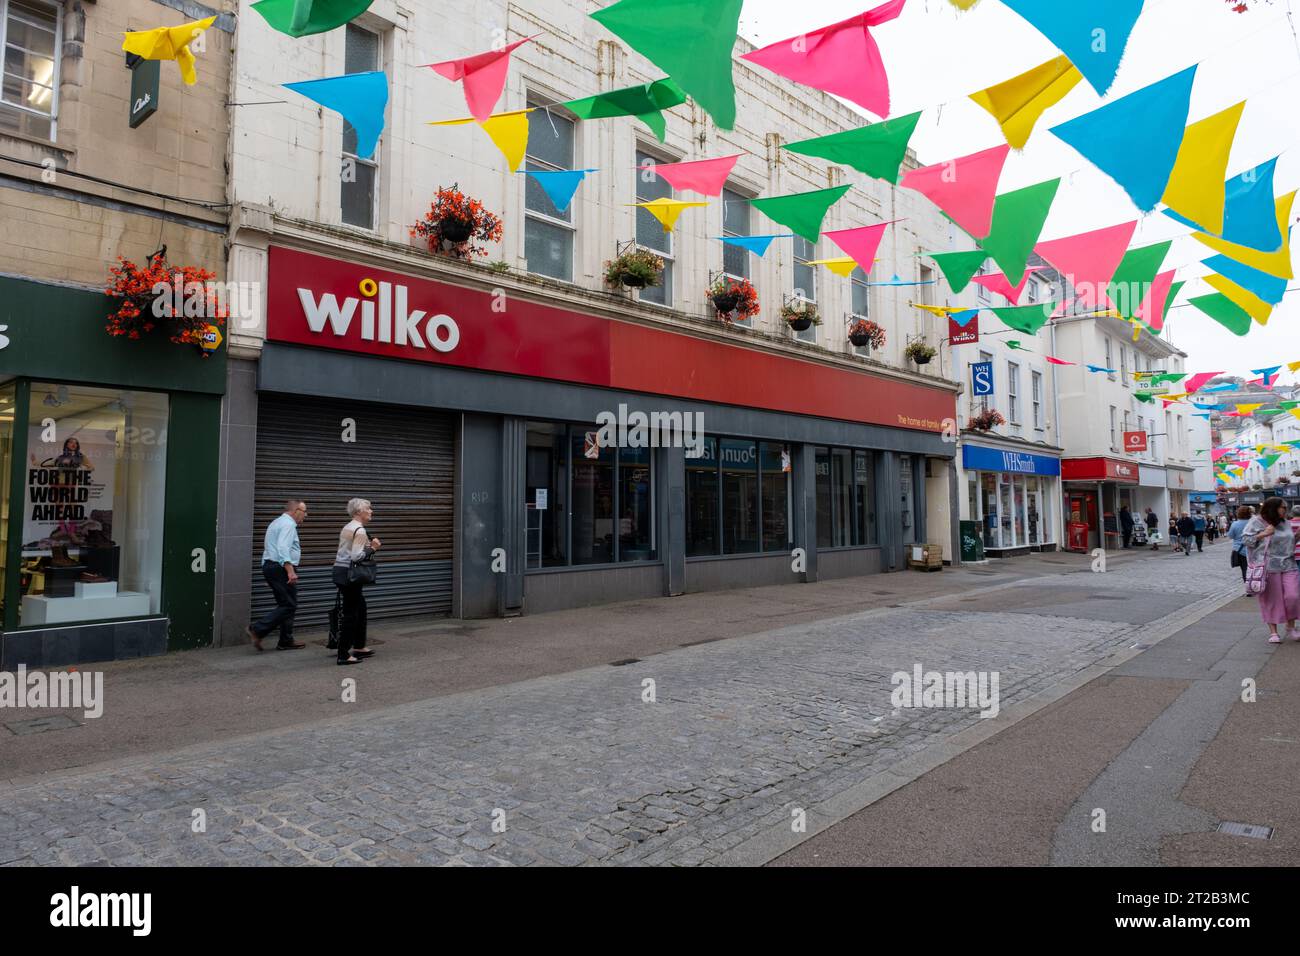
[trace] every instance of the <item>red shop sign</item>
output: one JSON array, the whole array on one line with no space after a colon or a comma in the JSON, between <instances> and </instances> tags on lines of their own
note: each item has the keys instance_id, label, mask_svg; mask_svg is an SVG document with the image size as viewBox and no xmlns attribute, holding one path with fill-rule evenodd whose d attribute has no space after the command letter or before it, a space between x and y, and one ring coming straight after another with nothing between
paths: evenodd
<instances>
[{"instance_id":1,"label":"red shop sign","mask_svg":"<svg viewBox=\"0 0 1300 956\"><path fill-rule=\"evenodd\" d=\"M1116 481L1122 483L1137 483L1139 479L1139 466L1133 463L1100 457L1090 458L1062 459L1062 476L1064 480L1085 481Z\"/></svg>"}]
</instances>

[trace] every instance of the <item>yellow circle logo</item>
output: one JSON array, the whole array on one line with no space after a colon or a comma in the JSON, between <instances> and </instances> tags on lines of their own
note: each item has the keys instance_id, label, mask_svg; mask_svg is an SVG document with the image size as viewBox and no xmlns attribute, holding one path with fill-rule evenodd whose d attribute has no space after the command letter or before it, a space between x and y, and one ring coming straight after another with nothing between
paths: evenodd
<instances>
[{"instance_id":1,"label":"yellow circle logo","mask_svg":"<svg viewBox=\"0 0 1300 956\"><path fill-rule=\"evenodd\" d=\"M377 292L377 283L371 278L364 278L359 284L360 291L364 296L371 297L375 296Z\"/></svg>"}]
</instances>

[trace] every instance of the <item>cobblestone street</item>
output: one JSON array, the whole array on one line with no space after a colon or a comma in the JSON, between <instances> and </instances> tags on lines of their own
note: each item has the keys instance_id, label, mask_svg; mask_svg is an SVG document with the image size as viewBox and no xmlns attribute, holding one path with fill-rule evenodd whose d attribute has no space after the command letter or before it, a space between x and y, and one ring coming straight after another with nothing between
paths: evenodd
<instances>
[{"instance_id":1,"label":"cobblestone street","mask_svg":"<svg viewBox=\"0 0 1300 956\"><path fill-rule=\"evenodd\" d=\"M890 675L897 671L998 671L1003 719L1118 653L1159 640L1220 606L1240 589L1216 553L1188 560L1162 554L1105 575L1072 571L669 651L642 660L518 682L48 776L4 789L0 807L0 864L54 864L700 864L766 862L764 835L790 831L793 811L806 810L809 834L826 825L815 808L982 722L975 709L892 709ZM361 697L383 692L363 668L347 669ZM200 808L206 817L206 832L192 832Z\"/></svg>"}]
</instances>

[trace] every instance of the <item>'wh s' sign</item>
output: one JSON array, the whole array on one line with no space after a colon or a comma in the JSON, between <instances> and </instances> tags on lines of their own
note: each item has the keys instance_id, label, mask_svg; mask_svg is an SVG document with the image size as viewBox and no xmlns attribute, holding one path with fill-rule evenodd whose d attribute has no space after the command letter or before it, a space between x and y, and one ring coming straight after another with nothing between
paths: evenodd
<instances>
[{"instance_id":1,"label":"'wh s' sign","mask_svg":"<svg viewBox=\"0 0 1300 956\"><path fill-rule=\"evenodd\" d=\"M972 383L974 396L985 396L994 394L993 363L991 362L972 363Z\"/></svg>"}]
</instances>

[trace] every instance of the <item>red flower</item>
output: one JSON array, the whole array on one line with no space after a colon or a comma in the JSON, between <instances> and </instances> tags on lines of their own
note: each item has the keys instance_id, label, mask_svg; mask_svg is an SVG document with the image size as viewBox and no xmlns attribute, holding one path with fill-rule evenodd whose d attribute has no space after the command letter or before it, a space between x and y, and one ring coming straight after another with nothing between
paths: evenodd
<instances>
[{"instance_id":1,"label":"red flower","mask_svg":"<svg viewBox=\"0 0 1300 956\"><path fill-rule=\"evenodd\" d=\"M489 253L480 243L501 241L503 230L502 220L486 210L480 200L467 198L456 186L449 188L439 188L428 213L409 230L411 237L423 237L432 252L449 255L454 258L467 259L475 255L485 256ZM445 240L449 247L444 249L443 224L452 222L469 227L469 237L462 241Z\"/></svg>"}]
</instances>

